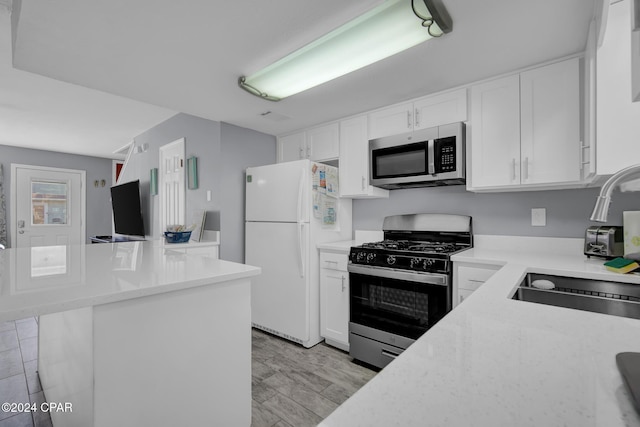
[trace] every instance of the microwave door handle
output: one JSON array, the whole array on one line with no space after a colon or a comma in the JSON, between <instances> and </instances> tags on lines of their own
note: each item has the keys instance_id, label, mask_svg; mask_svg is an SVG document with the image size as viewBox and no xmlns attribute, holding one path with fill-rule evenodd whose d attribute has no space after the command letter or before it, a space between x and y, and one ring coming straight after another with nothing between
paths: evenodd
<instances>
[{"instance_id":1,"label":"microwave door handle","mask_svg":"<svg viewBox=\"0 0 640 427\"><path fill-rule=\"evenodd\" d=\"M433 140L428 140L427 145L427 152L428 170L428 174L433 175L436 173L435 170L435 141Z\"/></svg>"}]
</instances>

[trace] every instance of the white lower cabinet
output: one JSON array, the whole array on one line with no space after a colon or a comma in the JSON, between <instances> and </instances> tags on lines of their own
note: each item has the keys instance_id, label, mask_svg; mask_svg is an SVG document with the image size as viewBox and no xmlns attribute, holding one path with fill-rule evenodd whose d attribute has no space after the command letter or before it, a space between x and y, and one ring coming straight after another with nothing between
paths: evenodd
<instances>
[{"instance_id":1,"label":"white lower cabinet","mask_svg":"<svg viewBox=\"0 0 640 427\"><path fill-rule=\"evenodd\" d=\"M475 291L498 270L501 266L497 265L454 262L453 289L453 308L461 303Z\"/></svg>"},{"instance_id":2,"label":"white lower cabinet","mask_svg":"<svg viewBox=\"0 0 640 427\"><path fill-rule=\"evenodd\" d=\"M329 252L322 250L320 254L320 310L321 334L325 339L326 343L345 351L349 351L349 276L347 270L348 255L344 253Z\"/></svg>"}]
</instances>

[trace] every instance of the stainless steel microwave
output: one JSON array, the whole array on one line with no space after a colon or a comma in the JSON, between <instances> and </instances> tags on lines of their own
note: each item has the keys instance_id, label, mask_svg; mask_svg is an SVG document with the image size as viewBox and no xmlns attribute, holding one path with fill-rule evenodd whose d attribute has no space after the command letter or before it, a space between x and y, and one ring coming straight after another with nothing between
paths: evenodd
<instances>
[{"instance_id":1,"label":"stainless steel microwave","mask_svg":"<svg viewBox=\"0 0 640 427\"><path fill-rule=\"evenodd\" d=\"M390 189L444 185L465 184L465 125L461 122L420 130L409 133L369 140L370 181L371 185L383 188Z\"/></svg>"}]
</instances>

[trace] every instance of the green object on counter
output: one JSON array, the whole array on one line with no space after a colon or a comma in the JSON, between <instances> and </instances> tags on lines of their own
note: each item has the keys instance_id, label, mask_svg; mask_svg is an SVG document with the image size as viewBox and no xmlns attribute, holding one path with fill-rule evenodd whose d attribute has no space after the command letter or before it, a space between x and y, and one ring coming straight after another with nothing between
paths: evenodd
<instances>
[{"instance_id":1,"label":"green object on counter","mask_svg":"<svg viewBox=\"0 0 640 427\"><path fill-rule=\"evenodd\" d=\"M605 268L610 271L623 274L634 270L640 267L638 263L633 260L618 257L618 258L613 259L604 263Z\"/></svg>"}]
</instances>

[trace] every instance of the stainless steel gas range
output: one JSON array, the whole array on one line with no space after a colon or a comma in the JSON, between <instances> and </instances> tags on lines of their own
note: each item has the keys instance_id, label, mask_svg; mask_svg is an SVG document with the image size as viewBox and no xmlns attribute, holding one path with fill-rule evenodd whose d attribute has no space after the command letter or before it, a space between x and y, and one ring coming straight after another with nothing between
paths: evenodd
<instances>
[{"instance_id":1,"label":"stainless steel gas range","mask_svg":"<svg viewBox=\"0 0 640 427\"><path fill-rule=\"evenodd\" d=\"M471 216L433 214L386 216L383 224L384 240L351 248L348 267L350 282L350 354L353 358L381 368L385 366L452 309L452 274L451 255L472 247Z\"/></svg>"}]
</instances>

